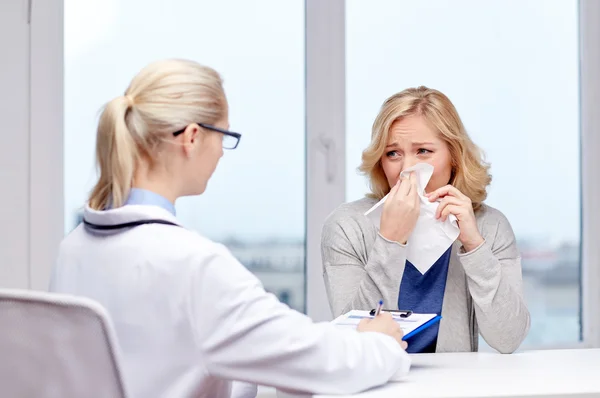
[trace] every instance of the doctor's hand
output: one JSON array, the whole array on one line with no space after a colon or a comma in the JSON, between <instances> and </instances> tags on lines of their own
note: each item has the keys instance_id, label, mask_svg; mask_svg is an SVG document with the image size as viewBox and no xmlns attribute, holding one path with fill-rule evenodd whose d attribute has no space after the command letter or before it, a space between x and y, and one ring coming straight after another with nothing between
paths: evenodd
<instances>
[{"instance_id":1,"label":"doctor's hand","mask_svg":"<svg viewBox=\"0 0 600 398\"><path fill-rule=\"evenodd\" d=\"M484 240L478 229L472 205L471 199L465 195L452 185L447 185L427 194L426 195L431 203L441 198L440 203L436 211L436 218L445 221L451 213L457 218L460 231L458 239L462 244L466 252L470 252L479 246Z\"/></svg>"},{"instance_id":2,"label":"doctor's hand","mask_svg":"<svg viewBox=\"0 0 600 398\"><path fill-rule=\"evenodd\" d=\"M380 234L386 239L404 244L412 232L416 224L420 211L420 204L415 173L411 172L408 178L401 178L391 190L383 206L382 214L380 224Z\"/></svg>"},{"instance_id":3,"label":"doctor's hand","mask_svg":"<svg viewBox=\"0 0 600 398\"><path fill-rule=\"evenodd\" d=\"M400 344L403 349L406 349L408 345L405 341L402 341L403 333L398 323L395 321L390 313L383 312L373 319L362 319L356 328L360 332L377 332L385 334L392 337Z\"/></svg>"}]
</instances>

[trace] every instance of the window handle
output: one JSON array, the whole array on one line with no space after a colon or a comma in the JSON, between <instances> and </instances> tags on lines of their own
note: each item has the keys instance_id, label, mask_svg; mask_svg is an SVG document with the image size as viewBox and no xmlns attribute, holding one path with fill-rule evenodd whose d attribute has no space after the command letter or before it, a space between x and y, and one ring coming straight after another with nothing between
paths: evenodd
<instances>
[{"instance_id":1,"label":"window handle","mask_svg":"<svg viewBox=\"0 0 600 398\"><path fill-rule=\"evenodd\" d=\"M325 167L326 179L327 183L334 183L336 176L336 146L335 141L328 137L322 132L317 140L317 150L325 155L326 169Z\"/></svg>"}]
</instances>

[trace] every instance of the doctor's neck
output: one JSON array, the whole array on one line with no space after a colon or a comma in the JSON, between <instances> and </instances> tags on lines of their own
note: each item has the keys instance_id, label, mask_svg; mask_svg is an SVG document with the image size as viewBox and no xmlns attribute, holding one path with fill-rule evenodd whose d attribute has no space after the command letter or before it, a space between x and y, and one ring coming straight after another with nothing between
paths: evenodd
<instances>
[{"instance_id":1,"label":"doctor's neck","mask_svg":"<svg viewBox=\"0 0 600 398\"><path fill-rule=\"evenodd\" d=\"M132 188L142 189L153 192L162 196L174 204L176 200L181 194L181 190L177 181L167 171L162 168L151 168L142 163L137 168L134 174Z\"/></svg>"}]
</instances>

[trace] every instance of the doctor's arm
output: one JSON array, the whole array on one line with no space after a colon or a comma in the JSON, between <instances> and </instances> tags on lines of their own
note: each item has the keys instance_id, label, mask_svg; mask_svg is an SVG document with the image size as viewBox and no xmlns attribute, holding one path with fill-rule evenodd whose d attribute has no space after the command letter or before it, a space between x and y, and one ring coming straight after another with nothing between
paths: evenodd
<instances>
[{"instance_id":1,"label":"doctor's arm","mask_svg":"<svg viewBox=\"0 0 600 398\"><path fill-rule=\"evenodd\" d=\"M231 394L231 398L255 398L258 393L258 389L256 384L237 381L233 381L232 385Z\"/></svg>"},{"instance_id":2,"label":"doctor's arm","mask_svg":"<svg viewBox=\"0 0 600 398\"><path fill-rule=\"evenodd\" d=\"M311 319L279 302L275 296L265 292L259 280L240 264L228 253L219 253L197 269L191 283L193 301L190 305L191 318L194 323L197 343L206 361L208 372L218 377L297 391L331 394L349 394L386 383L395 372L402 369L408 370L410 359L394 338L375 332L359 333L353 330L345 330L328 323L314 324Z\"/></svg>"},{"instance_id":3,"label":"doctor's arm","mask_svg":"<svg viewBox=\"0 0 600 398\"><path fill-rule=\"evenodd\" d=\"M321 248L324 282L334 318L353 309L364 310L375 308L376 304L383 298L385 308L397 309L397 304L401 280L404 271L406 259L406 246L386 239L381 234L377 233L371 251L365 254L365 235L357 221L348 216L331 217L326 221L322 231Z\"/></svg>"},{"instance_id":4,"label":"doctor's arm","mask_svg":"<svg viewBox=\"0 0 600 398\"><path fill-rule=\"evenodd\" d=\"M523 297L521 260L512 228L505 216L498 212L498 216L494 218L494 226L487 225L482 229L490 231L484 235L484 242L476 248L467 253L460 253L458 257L464 268L467 278L468 288L473 299L477 321L480 333L491 347L502 353L512 353L517 349L527 335L530 325L530 315Z\"/></svg>"}]
</instances>

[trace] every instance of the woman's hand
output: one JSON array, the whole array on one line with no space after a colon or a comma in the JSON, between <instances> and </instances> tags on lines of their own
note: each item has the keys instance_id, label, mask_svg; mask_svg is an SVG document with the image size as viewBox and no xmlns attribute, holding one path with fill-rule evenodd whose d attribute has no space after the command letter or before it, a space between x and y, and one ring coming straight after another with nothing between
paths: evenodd
<instances>
[{"instance_id":1,"label":"woman's hand","mask_svg":"<svg viewBox=\"0 0 600 398\"><path fill-rule=\"evenodd\" d=\"M436 211L436 218L445 221L450 214L454 215L457 219L460 232L458 239L462 244L466 252L470 252L479 246L484 240L478 229L472 205L471 199L465 195L452 185L447 185L427 194L426 195L431 203L441 198L441 202Z\"/></svg>"},{"instance_id":2,"label":"woman's hand","mask_svg":"<svg viewBox=\"0 0 600 398\"><path fill-rule=\"evenodd\" d=\"M389 240L405 244L416 224L420 211L420 203L418 193L415 173L410 173L409 177L400 179L391 190L384 204L380 224L380 234L385 238Z\"/></svg>"}]
</instances>

